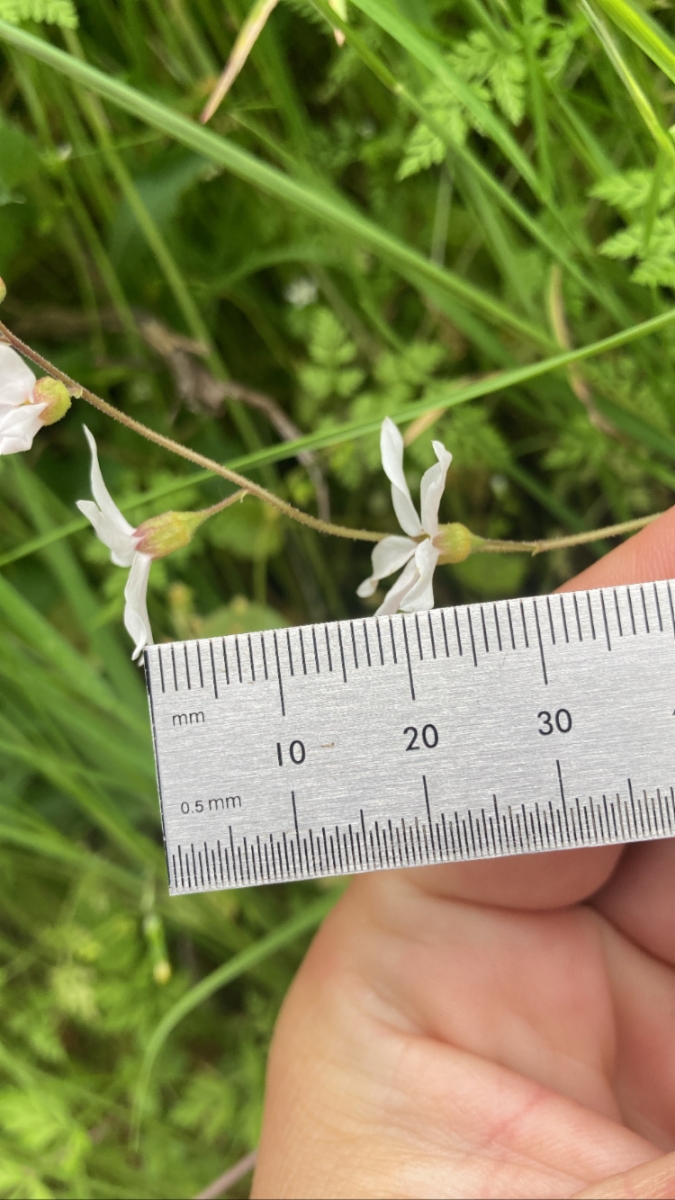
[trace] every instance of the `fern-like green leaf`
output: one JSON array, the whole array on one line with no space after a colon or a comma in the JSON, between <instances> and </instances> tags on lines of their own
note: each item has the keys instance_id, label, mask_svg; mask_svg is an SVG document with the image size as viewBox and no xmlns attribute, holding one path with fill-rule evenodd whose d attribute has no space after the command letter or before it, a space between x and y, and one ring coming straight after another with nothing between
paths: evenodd
<instances>
[{"instance_id":1,"label":"fern-like green leaf","mask_svg":"<svg viewBox=\"0 0 675 1200\"><path fill-rule=\"evenodd\" d=\"M517 127L524 117L526 68L524 59L520 53L515 53L498 57L489 74L489 80L496 102L509 121Z\"/></svg>"},{"instance_id":2,"label":"fern-like green leaf","mask_svg":"<svg viewBox=\"0 0 675 1200\"><path fill-rule=\"evenodd\" d=\"M72 0L0 0L0 18L12 24L18 24L24 21L31 21L56 25L62 28L73 29L78 28L78 15Z\"/></svg>"},{"instance_id":3,"label":"fern-like green leaf","mask_svg":"<svg viewBox=\"0 0 675 1200\"><path fill-rule=\"evenodd\" d=\"M592 187L589 194L595 198L602 199L619 210L632 211L642 209L649 200L653 184L653 172L645 169L635 169L622 173L607 176ZM659 211L668 208L675 197L675 175L671 173L662 181L659 197Z\"/></svg>"}]
</instances>

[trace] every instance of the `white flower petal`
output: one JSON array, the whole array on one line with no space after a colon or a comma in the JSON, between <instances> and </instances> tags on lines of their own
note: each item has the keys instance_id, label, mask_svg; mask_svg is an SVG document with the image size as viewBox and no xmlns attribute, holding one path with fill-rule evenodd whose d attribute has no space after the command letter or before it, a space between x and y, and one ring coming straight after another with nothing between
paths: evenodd
<instances>
[{"instance_id":1,"label":"white flower petal","mask_svg":"<svg viewBox=\"0 0 675 1200\"><path fill-rule=\"evenodd\" d=\"M7 405L13 407L32 402L33 389L36 382L36 377L20 355L9 346L0 344L0 405Z\"/></svg>"},{"instance_id":2,"label":"white flower petal","mask_svg":"<svg viewBox=\"0 0 675 1200\"><path fill-rule=\"evenodd\" d=\"M27 451L31 448L34 437L43 426L40 417L46 406L45 404L29 404L14 408L6 408L0 412L0 455L4 455Z\"/></svg>"},{"instance_id":3,"label":"white flower petal","mask_svg":"<svg viewBox=\"0 0 675 1200\"><path fill-rule=\"evenodd\" d=\"M407 565L397 580L387 593L382 603L376 612L375 616L385 616L394 614L400 609L401 602L419 577L414 557Z\"/></svg>"},{"instance_id":4,"label":"white flower petal","mask_svg":"<svg viewBox=\"0 0 675 1200\"><path fill-rule=\"evenodd\" d=\"M125 627L136 644L132 657L134 661L140 655L146 645L152 642L152 634L147 609L147 589L152 558L148 555L137 553L134 558L125 589L125 597L126 603L124 615Z\"/></svg>"},{"instance_id":5,"label":"white flower petal","mask_svg":"<svg viewBox=\"0 0 675 1200\"><path fill-rule=\"evenodd\" d=\"M415 565L418 577L401 601L400 606L402 610L407 612L428 610L434 608L433 577L440 553L433 545L430 539L426 539L417 546L415 557Z\"/></svg>"},{"instance_id":6,"label":"white flower petal","mask_svg":"<svg viewBox=\"0 0 675 1200\"><path fill-rule=\"evenodd\" d=\"M115 565L123 567L130 567L132 563L136 552L134 540L125 532L120 530L117 524L110 521L93 501L77 501L77 507L90 522L99 538L111 550L111 560Z\"/></svg>"},{"instance_id":7,"label":"white flower petal","mask_svg":"<svg viewBox=\"0 0 675 1200\"><path fill-rule=\"evenodd\" d=\"M372 595L375 590L380 579L384 578L405 565L415 552L416 544L410 539L393 535L385 538L376 545L372 553L372 575L359 586L356 594L363 598Z\"/></svg>"},{"instance_id":8,"label":"white flower petal","mask_svg":"<svg viewBox=\"0 0 675 1200\"><path fill-rule=\"evenodd\" d=\"M423 531L421 523L413 504L403 470L403 439L396 425L387 416L382 423L380 443L383 468L392 485L392 503L401 528L411 537L419 536Z\"/></svg>"},{"instance_id":9,"label":"white flower petal","mask_svg":"<svg viewBox=\"0 0 675 1200\"><path fill-rule=\"evenodd\" d=\"M116 526L118 530L130 536L134 533L134 529L124 517L110 495L103 479L99 463L95 439L87 427L83 426L89 445L92 457L91 470L91 488L93 497L102 513L112 525Z\"/></svg>"},{"instance_id":10,"label":"white flower petal","mask_svg":"<svg viewBox=\"0 0 675 1200\"><path fill-rule=\"evenodd\" d=\"M432 538L439 532L438 514L440 503L445 486L447 472L452 460L452 455L439 441L433 441L433 447L439 462L427 470L422 478L420 494L422 524L425 532Z\"/></svg>"}]
</instances>

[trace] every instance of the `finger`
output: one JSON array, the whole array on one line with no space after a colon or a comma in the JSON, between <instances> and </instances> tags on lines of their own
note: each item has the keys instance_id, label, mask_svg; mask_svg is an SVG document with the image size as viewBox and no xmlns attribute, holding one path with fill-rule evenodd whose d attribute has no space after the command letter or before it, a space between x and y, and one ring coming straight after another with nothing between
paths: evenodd
<instances>
[{"instance_id":1,"label":"finger","mask_svg":"<svg viewBox=\"0 0 675 1200\"><path fill-rule=\"evenodd\" d=\"M675 922L673 918L673 892L675 876L675 840L669 839L629 847L619 870L595 898L594 904L613 925L635 943L656 957L671 964L675 964Z\"/></svg>"},{"instance_id":2,"label":"finger","mask_svg":"<svg viewBox=\"0 0 675 1200\"><path fill-rule=\"evenodd\" d=\"M411 873L419 886L432 894L515 908L551 908L571 904L592 896L611 876L622 854L621 847L603 847L594 849L511 857L499 860L425 868ZM605 587L625 583L636 583L675 576L675 506L652 524L608 554L562 587L561 591Z\"/></svg>"},{"instance_id":3,"label":"finger","mask_svg":"<svg viewBox=\"0 0 675 1200\"><path fill-rule=\"evenodd\" d=\"M490 860L413 869L409 874L413 882L429 894L505 908L541 910L566 907L593 895L612 876L623 850L622 846L609 846L592 849L568 850Z\"/></svg>"},{"instance_id":4,"label":"finger","mask_svg":"<svg viewBox=\"0 0 675 1200\"><path fill-rule=\"evenodd\" d=\"M675 1196L675 1152L635 1167L626 1172L611 1177L576 1194L573 1200L673 1200Z\"/></svg>"}]
</instances>

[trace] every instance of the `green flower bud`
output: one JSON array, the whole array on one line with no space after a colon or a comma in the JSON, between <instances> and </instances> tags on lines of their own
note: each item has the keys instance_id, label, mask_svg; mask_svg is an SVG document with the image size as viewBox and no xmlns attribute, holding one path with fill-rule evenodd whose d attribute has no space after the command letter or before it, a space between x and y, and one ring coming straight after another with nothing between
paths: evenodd
<instances>
[{"instance_id":1,"label":"green flower bud","mask_svg":"<svg viewBox=\"0 0 675 1200\"><path fill-rule=\"evenodd\" d=\"M201 524L208 514L207 512L169 511L144 521L135 531L134 540L138 551L154 558L164 557L188 545L192 538L197 527Z\"/></svg>"},{"instance_id":2,"label":"green flower bud","mask_svg":"<svg viewBox=\"0 0 675 1200\"><path fill-rule=\"evenodd\" d=\"M67 389L61 381L45 376L37 381L33 390L33 397L36 404L47 404L40 417L41 423L46 426L51 425L61 419L71 407L71 398Z\"/></svg>"},{"instance_id":3,"label":"green flower bud","mask_svg":"<svg viewBox=\"0 0 675 1200\"><path fill-rule=\"evenodd\" d=\"M442 563L459 563L465 561L473 551L479 549L484 540L470 531L467 527L460 523L454 523L440 526L439 532L433 539L434 546L440 551Z\"/></svg>"},{"instance_id":4,"label":"green flower bud","mask_svg":"<svg viewBox=\"0 0 675 1200\"><path fill-rule=\"evenodd\" d=\"M7 289L3 279L0 276L0 303L2 303L6 297Z\"/></svg>"}]
</instances>

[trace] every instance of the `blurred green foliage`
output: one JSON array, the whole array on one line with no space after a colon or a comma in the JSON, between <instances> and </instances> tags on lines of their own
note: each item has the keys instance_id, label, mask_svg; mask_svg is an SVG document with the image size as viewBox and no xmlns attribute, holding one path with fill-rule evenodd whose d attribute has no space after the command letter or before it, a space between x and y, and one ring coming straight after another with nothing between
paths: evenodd
<instances>
[{"instance_id":1,"label":"blurred green foliage","mask_svg":"<svg viewBox=\"0 0 675 1200\"><path fill-rule=\"evenodd\" d=\"M408 474L413 491L432 458L431 437L441 438L455 455L441 514L489 537L534 538L619 521L667 506L675 480L674 328L578 367L453 406L460 384L554 353L560 337L580 346L667 310L675 283L675 174L667 148L675 93L672 8L652 2L650 27L631 43L620 25L603 37L568 0L362 0L349 6L345 47L337 48L322 0L294 0L277 8L211 126L217 135L285 173L313 198L307 208L280 201L3 40L0 64L0 272L9 286L2 316L15 331L70 374L146 423L225 463L244 456L255 479L311 511L325 503L341 523L395 531L375 433L262 467L255 456L281 440L371 420L419 402L420 418L408 425ZM30 455L0 460L0 1016L0 1197L180 1197L194 1194L254 1146L258 1135L266 1049L276 1012L308 939L295 934L244 972L236 960L303 913L322 890L312 884L167 900L144 694L121 624L124 578L73 508L89 489L82 420L96 432L109 488L133 521L164 509L214 504L228 490L76 402L66 421L40 434ZM323 539L248 498L203 526L189 547L152 568L150 611L157 640L267 628L372 611L354 592L369 571L368 546ZM117 4L62 0L0 0L0 20L16 23L153 99L166 112L197 118L247 13L243 0L120 0ZM536 558L479 556L437 573L436 602L449 603L551 589L604 546ZM229 960L236 976L173 1028L155 1061L135 1143L131 1122L144 1053L159 1024L200 980ZM436 265L436 278L399 267L338 215L350 209ZM650 110L636 108L630 79L638 79ZM621 0L603 0L606 21L620 18ZM338 207L330 225L320 217L323 200Z\"/></svg>"}]
</instances>

